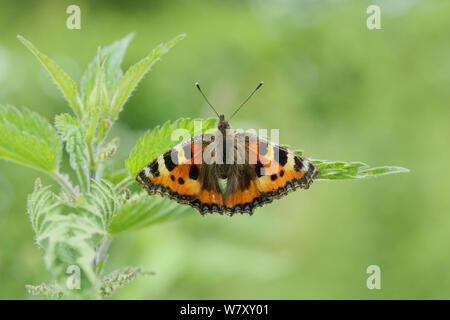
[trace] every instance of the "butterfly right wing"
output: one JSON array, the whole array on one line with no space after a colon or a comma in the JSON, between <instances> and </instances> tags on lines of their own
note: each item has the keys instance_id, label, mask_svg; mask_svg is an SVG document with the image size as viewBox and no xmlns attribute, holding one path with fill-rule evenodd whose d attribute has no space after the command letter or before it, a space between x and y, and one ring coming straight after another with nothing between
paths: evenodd
<instances>
[{"instance_id":1,"label":"butterfly right wing","mask_svg":"<svg viewBox=\"0 0 450 320\"><path fill-rule=\"evenodd\" d=\"M308 159L300 156L290 150L275 144L258 136L257 140L249 144L249 156L258 159L254 166L256 175L255 180L256 188L270 199L279 198L298 188L308 189L314 179L319 176L319 172L316 166Z\"/></svg>"},{"instance_id":2,"label":"butterfly right wing","mask_svg":"<svg viewBox=\"0 0 450 320\"><path fill-rule=\"evenodd\" d=\"M252 213L255 208L271 202L273 199L277 199L298 188L308 189L314 178L318 177L319 173L317 169L311 161L306 158L302 157L287 149L250 133L236 133L236 139L241 142L234 143L241 148L237 152L245 155L245 163L235 166L237 171L232 173L225 200L226 208L230 214L235 213Z\"/></svg>"}]
</instances>

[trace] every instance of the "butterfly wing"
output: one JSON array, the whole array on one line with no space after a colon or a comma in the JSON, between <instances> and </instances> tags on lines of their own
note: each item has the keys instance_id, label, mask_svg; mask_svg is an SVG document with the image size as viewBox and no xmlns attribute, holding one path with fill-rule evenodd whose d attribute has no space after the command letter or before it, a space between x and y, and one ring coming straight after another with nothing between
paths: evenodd
<instances>
[{"instance_id":1,"label":"butterfly wing","mask_svg":"<svg viewBox=\"0 0 450 320\"><path fill-rule=\"evenodd\" d=\"M214 212L221 213L224 211L224 205L223 196L218 180L217 168L215 164L207 164L203 163L202 167L201 167L199 180L201 184L201 190L196 196L195 200L193 200L190 204L202 214L210 213Z\"/></svg>"},{"instance_id":2,"label":"butterfly wing","mask_svg":"<svg viewBox=\"0 0 450 320\"><path fill-rule=\"evenodd\" d=\"M271 199L280 197L298 188L308 189L314 179L319 176L319 172L316 166L308 159L298 155L292 151L261 138L257 138L259 140L249 144L249 151L250 155L257 158L257 162L253 165L256 175L255 182L257 189Z\"/></svg>"},{"instance_id":3,"label":"butterfly wing","mask_svg":"<svg viewBox=\"0 0 450 320\"><path fill-rule=\"evenodd\" d=\"M162 155L155 159L143 168L138 174L136 178L137 182L145 188L149 194L159 194L170 198L180 203L191 205L193 207L203 214L209 212L222 212L223 208L223 198L215 172L215 166L210 164L205 164L203 160L203 152L205 148L211 140L211 134L204 134L193 138L176 146Z\"/></svg>"},{"instance_id":4,"label":"butterfly wing","mask_svg":"<svg viewBox=\"0 0 450 320\"><path fill-rule=\"evenodd\" d=\"M261 192L257 189L255 181L255 170L250 164L243 164L241 165L233 165L230 170L227 181L227 188L225 194L225 210L227 214L242 213L247 213L252 214L254 208L266 202L271 202L268 198L263 196Z\"/></svg>"},{"instance_id":5,"label":"butterfly wing","mask_svg":"<svg viewBox=\"0 0 450 320\"><path fill-rule=\"evenodd\" d=\"M170 198L182 203L186 203L193 200L200 190L201 185L198 179L201 164L195 165L193 159L197 154L202 152L202 146L199 142L200 138L194 138L186 142L182 143L176 146L172 149L159 156L143 168L138 174L136 178L137 182L145 188L149 194L159 194Z\"/></svg>"},{"instance_id":6,"label":"butterfly wing","mask_svg":"<svg viewBox=\"0 0 450 320\"><path fill-rule=\"evenodd\" d=\"M307 189L313 181L319 174L318 170L311 161L306 158L302 157L287 149L269 141L248 133L237 133L235 144L237 147L237 154L244 152L246 153L244 164L235 166L235 170L231 171L225 196L226 209L229 213L240 212L252 213L254 208L261 206L285 195L291 191L301 188Z\"/></svg>"}]
</instances>

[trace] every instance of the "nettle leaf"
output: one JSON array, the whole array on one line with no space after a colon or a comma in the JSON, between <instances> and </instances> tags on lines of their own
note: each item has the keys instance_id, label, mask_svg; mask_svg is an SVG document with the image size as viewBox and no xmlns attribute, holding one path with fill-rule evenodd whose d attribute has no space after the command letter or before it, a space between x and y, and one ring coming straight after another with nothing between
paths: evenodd
<instances>
[{"instance_id":1,"label":"nettle leaf","mask_svg":"<svg viewBox=\"0 0 450 320\"><path fill-rule=\"evenodd\" d=\"M134 33L130 33L122 39L118 40L106 47L101 49L101 53L105 55L104 66L104 72L107 92L111 94L115 91L116 86L123 73L121 69L122 61L129 44L134 37ZM85 103L95 86L97 74L97 67L99 63L99 59L97 55L89 64L82 78L81 85L81 90Z\"/></svg>"},{"instance_id":2,"label":"nettle leaf","mask_svg":"<svg viewBox=\"0 0 450 320\"><path fill-rule=\"evenodd\" d=\"M388 174L405 173L410 172L410 170L402 167L394 166L371 167L363 162L353 162L335 161L317 160L315 159L311 161L318 167L320 174L318 179L327 180L339 180L362 179L370 177L388 175Z\"/></svg>"},{"instance_id":3,"label":"nettle leaf","mask_svg":"<svg viewBox=\"0 0 450 320\"><path fill-rule=\"evenodd\" d=\"M118 83L117 88L112 98L110 116L111 121L116 120L123 107L123 106L146 73L150 71L151 67L179 41L183 39L186 35L182 34L177 36L165 44L161 44L154 49L150 54L134 65L130 67Z\"/></svg>"},{"instance_id":4,"label":"nettle leaf","mask_svg":"<svg viewBox=\"0 0 450 320\"><path fill-rule=\"evenodd\" d=\"M97 58L95 61L97 64L96 69L94 86L91 90L90 93L85 102L86 108L86 116L88 123L87 144L92 146L92 143L101 143L106 133L112 124L108 117L110 103L109 101L108 94L105 82L105 60L106 56L102 54L101 50L99 48Z\"/></svg>"},{"instance_id":5,"label":"nettle leaf","mask_svg":"<svg viewBox=\"0 0 450 320\"><path fill-rule=\"evenodd\" d=\"M191 208L181 205L174 201L154 195L155 196L149 196L146 192L142 192L131 197L131 198L118 208L116 215L113 219L111 226L110 224L109 233L112 235L126 231L137 230L145 228L153 224L162 222L168 219L180 216L187 212Z\"/></svg>"},{"instance_id":6,"label":"nettle leaf","mask_svg":"<svg viewBox=\"0 0 450 320\"><path fill-rule=\"evenodd\" d=\"M78 266L81 270L81 283L86 286L94 286L96 281L96 276L93 270L93 265L96 253L94 249L99 240L104 236L105 232L99 228L97 222L91 220L76 213L68 213L70 214L54 216L49 234L47 247L45 251L44 260L48 269L50 269L56 278L62 280L66 278L66 268L72 265Z\"/></svg>"},{"instance_id":7,"label":"nettle leaf","mask_svg":"<svg viewBox=\"0 0 450 320\"><path fill-rule=\"evenodd\" d=\"M123 70L122 72L121 66L124 56L129 44L134 37L134 33L130 33L122 39L115 42L105 49L104 52L106 54L105 67L105 77L106 87L108 91L111 95L115 90L118 83L120 79L123 75Z\"/></svg>"},{"instance_id":8,"label":"nettle leaf","mask_svg":"<svg viewBox=\"0 0 450 320\"><path fill-rule=\"evenodd\" d=\"M61 142L54 128L50 125L48 121L36 113L24 108L21 111L12 106L4 106L0 105L0 157L6 160L13 161L52 174L57 171L62 152Z\"/></svg>"},{"instance_id":9,"label":"nettle leaf","mask_svg":"<svg viewBox=\"0 0 450 320\"><path fill-rule=\"evenodd\" d=\"M78 117L82 117L83 113L83 105L76 86L75 82L54 62L45 55L40 52L33 44L22 36L18 35L17 37L36 57L47 71L68 102L70 106Z\"/></svg>"},{"instance_id":10,"label":"nettle leaf","mask_svg":"<svg viewBox=\"0 0 450 320\"><path fill-rule=\"evenodd\" d=\"M110 296L119 288L124 286L133 280L137 279L138 276L148 276L153 275L156 273L150 270L146 270L140 266L138 267L129 266L129 267L114 271L106 276L100 281L100 285L98 290L101 295L107 297L105 296Z\"/></svg>"},{"instance_id":11,"label":"nettle leaf","mask_svg":"<svg viewBox=\"0 0 450 320\"><path fill-rule=\"evenodd\" d=\"M91 180L91 188L90 192L86 197L86 202L81 206L84 210L97 219L100 225L103 230L107 230L116 212L117 202L116 196L115 192L111 183L105 180L101 179L100 181L95 180Z\"/></svg>"},{"instance_id":12,"label":"nettle leaf","mask_svg":"<svg viewBox=\"0 0 450 320\"><path fill-rule=\"evenodd\" d=\"M81 285L87 287L95 287L96 277L93 267L96 253L94 248L107 233L102 229L94 218L81 214L84 212L76 208L65 208L68 213L62 213L52 216L48 231L44 234L47 236L44 260L47 267L52 272L56 279L63 281L66 279L66 268L73 265L81 268Z\"/></svg>"},{"instance_id":13,"label":"nettle leaf","mask_svg":"<svg viewBox=\"0 0 450 320\"><path fill-rule=\"evenodd\" d=\"M27 213L30 219L32 227L36 235L35 239L39 247L44 247L47 245L41 242L49 237L48 231L51 229L52 217L61 212L63 204L59 201L57 199L54 193L50 191L50 186L43 187L41 184L39 179L37 179L35 184L34 191L28 196L27 203Z\"/></svg>"},{"instance_id":14,"label":"nettle leaf","mask_svg":"<svg viewBox=\"0 0 450 320\"><path fill-rule=\"evenodd\" d=\"M55 117L55 126L61 138L65 143L67 151L69 155L69 161L71 166L75 171L82 187L86 190L88 185L88 176L89 178L88 166L87 147L86 143L87 127L86 123L74 118L69 114L62 114Z\"/></svg>"},{"instance_id":15,"label":"nettle leaf","mask_svg":"<svg viewBox=\"0 0 450 320\"><path fill-rule=\"evenodd\" d=\"M114 164L111 162L105 162L105 163L101 168L103 169L99 172L99 176L111 182L116 185L128 177L129 177L128 172L126 168L123 168L119 170L115 170ZM118 190L116 188L116 191L120 191L122 189Z\"/></svg>"},{"instance_id":16,"label":"nettle leaf","mask_svg":"<svg viewBox=\"0 0 450 320\"><path fill-rule=\"evenodd\" d=\"M143 137L139 139L136 145L131 152L128 159L126 161L126 165L131 177L135 177L144 166L161 154L170 149L179 143L186 140L193 135L208 132L215 129L216 119L214 118L210 118L206 120L192 120L188 118L184 119L179 119L174 122L167 121L162 127L158 126L152 130L149 130ZM179 129L185 130L186 136L181 137L177 134Z\"/></svg>"},{"instance_id":17,"label":"nettle leaf","mask_svg":"<svg viewBox=\"0 0 450 320\"><path fill-rule=\"evenodd\" d=\"M45 250L44 258L46 266L55 276L58 280L64 280L66 276L66 268L71 265L77 265L82 271L82 284L93 287L95 283L96 276L93 270L93 263L95 256L95 252L94 247L106 234L105 230L101 227L93 214L87 214L83 208L72 207L61 202L49 189L49 187L42 187L41 183L36 183L35 190L28 196L27 211L31 219L33 228L36 233L36 240L41 247ZM83 279L87 281L83 283Z\"/></svg>"},{"instance_id":18,"label":"nettle leaf","mask_svg":"<svg viewBox=\"0 0 450 320\"><path fill-rule=\"evenodd\" d=\"M107 111L107 95L103 77L104 77L103 70L104 59L101 55L101 51L99 48L98 54L96 74L94 86L85 104L86 106L86 116L88 124L87 137L87 143L91 144L93 140L100 122L104 119Z\"/></svg>"}]
</instances>

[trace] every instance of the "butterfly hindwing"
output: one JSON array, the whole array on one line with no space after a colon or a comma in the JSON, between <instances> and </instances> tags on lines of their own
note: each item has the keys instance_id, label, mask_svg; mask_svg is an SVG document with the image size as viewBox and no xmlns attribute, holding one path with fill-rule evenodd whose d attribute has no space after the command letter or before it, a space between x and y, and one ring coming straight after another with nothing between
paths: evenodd
<instances>
[{"instance_id":1,"label":"butterfly hindwing","mask_svg":"<svg viewBox=\"0 0 450 320\"><path fill-rule=\"evenodd\" d=\"M191 205L198 210L202 214L215 212L222 213L224 210L224 201L223 196L218 180L217 167L213 164L206 164L204 163L201 168L200 175L199 179L201 184L201 191L197 195L195 200L191 202Z\"/></svg>"},{"instance_id":2,"label":"butterfly hindwing","mask_svg":"<svg viewBox=\"0 0 450 320\"><path fill-rule=\"evenodd\" d=\"M226 206L225 211L230 214L239 213L248 213L252 215L253 209L266 203L271 201L266 197L262 196L261 192L256 188L256 185L253 179L249 179L244 183L233 184L232 180L238 177L242 177L243 176L248 177L247 172L253 169L247 165L242 167L238 168L238 171L234 173L229 177L229 181L227 191L227 196L225 202Z\"/></svg>"}]
</instances>

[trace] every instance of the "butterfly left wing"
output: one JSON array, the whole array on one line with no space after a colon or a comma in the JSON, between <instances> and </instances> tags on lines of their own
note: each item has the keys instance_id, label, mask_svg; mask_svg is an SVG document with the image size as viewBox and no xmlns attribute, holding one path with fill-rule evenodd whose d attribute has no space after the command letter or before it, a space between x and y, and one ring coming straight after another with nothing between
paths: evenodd
<instances>
[{"instance_id":1,"label":"butterfly left wing","mask_svg":"<svg viewBox=\"0 0 450 320\"><path fill-rule=\"evenodd\" d=\"M172 149L159 156L143 168L138 174L136 178L137 182L145 188L149 194L158 194L168 197L181 203L189 203L194 200L201 189L201 184L199 180L200 172L202 166L201 161L196 161L203 151L203 145L201 136L191 139L176 146Z\"/></svg>"},{"instance_id":2,"label":"butterfly left wing","mask_svg":"<svg viewBox=\"0 0 450 320\"><path fill-rule=\"evenodd\" d=\"M203 134L195 137L185 142L178 145L152 161L141 170L136 177L137 182L145 188L149 194L159 194L170 198L182 204L187 204L191 206L202 214L214 212L222 213L224 209L222 193L219 186L214 165L204 163L203 155L205 147L209 145L211 141L211 134Z\"/></svg>"}]
</instances>

